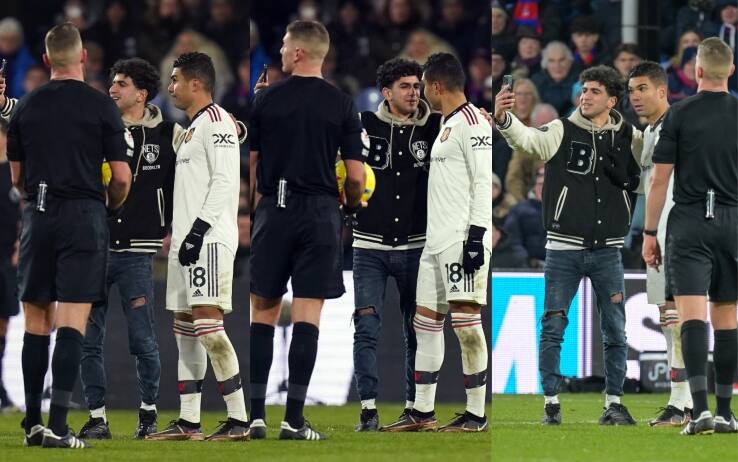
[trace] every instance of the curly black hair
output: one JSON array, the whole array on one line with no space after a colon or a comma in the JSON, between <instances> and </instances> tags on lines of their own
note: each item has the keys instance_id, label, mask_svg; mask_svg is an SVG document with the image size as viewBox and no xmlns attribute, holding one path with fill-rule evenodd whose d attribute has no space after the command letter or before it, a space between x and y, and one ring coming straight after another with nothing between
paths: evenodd
<instances>
[{"instance_id":1,"label":"curly black hair","mask_svg":"<svg viewBox=\"0 0 738 462\"><path fill-rule=\"evenodd\" d=\"M207 54L199 52L193 52L180 55L174 62L173 67L178 68L187 80L195 78L202 82L207 91L212 92L215 85L215 72L212 60Z\"/></svg>"},{"instance_id":2,"label":"curly black hair","mask_svg":"<svg viewBox=\"0 0 738 462\"><path fill-rule=\"evenodd\" d=\"M381 65L377 70L377 74L376 83L380 91L384 88L389 88L402 77L415 76L421 81L423 69L421 65L414 61L398 58L394 58Z\"/></svg>"},{"instance_id":3,"label":"curly black hair","mask_svg":"<svg viewBox=\"0 0 738 462\"><path fill-rule=\"evenodd\" d=\"M131 78L133 84L136 88L147 92L146 99L147 102L155 97L158 91L160 83L160 79L159 74L155 67L147 61L140 58L120 59L112 66L110 72L111 82L116 74L122 74Z\"/></svg>"},{"instance_id":4,"label":"curly black hair","mask_svg":"<svg viewBox=\"0 0 738 462\"><path fill-rule=\"evenodd\" d=\"M609 97L615 96L619 101L623 92L624 88L621 78L617 70L611 67L604 65L599 65L587 69L582 72L579 79L582 84L591 81L597 82L604 86Z\"/></svg>"},{"instance_id":5,"label":"curly black hair","mask_svg":"<svg viewBox=\"0 0 738 462\"><path fill-rule=\"evenodd\" d=\"M449 53L436 53L429 56L423 68L424 74L426 82L441 82L447 90L463 90L465 85L466 76L461 62L453 55Z\"/></svg>"}]
</instances>

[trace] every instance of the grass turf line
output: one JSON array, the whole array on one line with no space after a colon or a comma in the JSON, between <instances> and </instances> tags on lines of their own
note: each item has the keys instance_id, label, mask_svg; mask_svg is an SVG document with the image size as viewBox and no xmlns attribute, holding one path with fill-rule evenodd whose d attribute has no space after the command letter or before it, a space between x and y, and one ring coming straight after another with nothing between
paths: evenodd
<instances>
[{"instance_id":1,"label":"grass turf line","mask_svg":"<svg viewBox=\"0 0 738 462\"><path fill-rule=\"evenodd\" d=\"M86 461L103 462L126 461L144 462L187 461L207 462L211 461L242 460L295 461L299 460L320 461L391 461L395 462L434 461L487 461L491 452L490 433L469 434L419 433L355 433L354 429L360 410L358 404L335 407L306 406L306 416L316 429L327 434L330 439L323 442L277 441L280 423L284 412L284 407L267 407L267 440L243 442L177 442L139 441L131 440L137 419L137 412L113 410L107 413L114 439L105 441L90 440L94 448L90 450L53 450L38 448L23 448L22 443L23 433L19 425L22 415L18 413L0 416L0 460L9 462ZM379 404L380 424L387 424L395 420L402 410L402 404ZM440 424L445 424L454 417L454 412L463 412L464 404L449 405L438 405L436 411ZM203 430L206 434L215 430L219 420L225 419L225 412L207 412L202 414ZM78 431L87 419L87 412L73 410L70 414L70 426ZM173 411L164 411L159 414L158 424L160 430L179 415Z\"/></svg>"},{"instance_id":2,"label":"grass turf line","mask_svg":"<svg viewBox=\"0 0 738 462\"><path fill-rule=\"evenodd\" d=\"M624 395L623 402L637 422L636 426L615 427L598 425L597 421L603 410L604 394L561 394L562 422L560 427L539 425L543 412L543 398L539 395L494 395L492 399L491 425L492 461L582 461L586 462L605 461L633 462L714 461L738 461L738 434L718 434L707 436L681 436L678 428L653 428L648 426L648 421L654 417L659 407L665 406L668 400L668 394ZM714 397L710 402L714 407Z\"/></svg>"}]
</instances>

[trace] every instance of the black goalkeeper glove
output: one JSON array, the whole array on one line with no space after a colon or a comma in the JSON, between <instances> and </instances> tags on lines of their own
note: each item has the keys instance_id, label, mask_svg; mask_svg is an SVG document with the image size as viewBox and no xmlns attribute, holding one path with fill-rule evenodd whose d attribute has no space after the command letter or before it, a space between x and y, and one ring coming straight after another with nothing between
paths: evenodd
<instances>
[{"instance_id":1,"label":"black goalkeeper glove","mask_svg":"<svg viewBox=\"0 0 738 462\"><path fill-rule=\"evenodd\" d=\"M204 235L211 227L208 223L198 218L197 218L193 224L191 229L180 246L178 257L179 261L182 266L188 266L197 262L203 243Z\"/></svg>"},{"instance_id":2,"label":"black goalkeeper glove","mask_svg":"<svg viewBox=\"0 0 738 462\"><path fill-rule=\"evenodd\" d=\"M465 274L472 274L477 270L481 268L484 263L484 254L483 239L486 229L475 225L470 225L467 239L464 243L463 247L462 266Z\"/></svg>"},{"instance_id":3,"label":"black goalkeeper glove","mask_svg":"<svg viewBox=\"0 0 738 462\"><path fill-rule=\"evenodd\" d=\"M620 164L623 162L609 152L604 163L604 172L613 183L620 188L630 192L634 191L638 188L640 181L640 177L637 175L629 175L625 166Z\"/></svg>"}]
</instances>

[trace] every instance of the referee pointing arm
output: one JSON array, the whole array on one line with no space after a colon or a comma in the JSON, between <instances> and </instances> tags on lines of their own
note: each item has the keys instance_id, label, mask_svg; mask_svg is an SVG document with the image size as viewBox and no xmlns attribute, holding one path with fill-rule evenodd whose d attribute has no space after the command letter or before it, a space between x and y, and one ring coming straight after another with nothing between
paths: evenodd
<instances>
[{"instance_id":1,"label":"referee pointing arm","mask_svg":"<svg viewBox=\"0 0 738 462\"><path fill-rule=\"evenodd\" d=\"M666 240L666 276L673 293L682 324L681 339L683 355L694 405L692 421L682 431L683 435L738 432L738 424L732 415L730 405L738 355L736 328L736 301L738 297L738 177L738 101L727 92L727 79L735 70L731 49L718 38L708 38L699 45L696 64L696 74L699 84L697 94L673 105L665 117L659 141L653 155L654 166L647 203L643 250L643 258L650 267L657 267L662 264L661 251L656 240L657 228L664 204L670 175L674 171L674 206L669 213ZM717 409L714 417L708 409L706 371L708 346L706 317L708 296L711 304L710 318L714 329L714 354Z\"/></svg>"},{"instance_id":2,"label":"referee pointing arm","mask_svg":"<svg viewBox=\"0 0 738 462\"><path fill-rule=\"evenodd\" d=\"M109 207L115 209L121 206L130 187L131 173L128 165L124 128L116 107L110 98L86 85L83 80L83 64L86 58L78 30L68 22L52 28L46 35L44 61L51 69L51 81L23 98L16 107L11 120L8 137L8 151L14 184L26 193L28 201L23 212L19 266L19 297L24 306L25 328L22 365L26 400L25 444L78 449L89 446L69 431L66 422L68 407L79 370L83 338L91 304L104 298L108 240L104 192L100 167L105 158L111 163L112 178L107 190ZM52 327L56 327L56 345L52 362L53 377L48 429L41 425L41 399L48 362L49 337Z\"/></svg>"},{"instance_id":3,"label":"referee pointing arm","mask_svg":"<svg viewBox=\"0 0 738 462\"><path fill-rule=\"evenodd\" d=\"M341 224L335 168L336 153L340 150L347 169L345 213L351 214L358 210L364 187L362 158L361 124L351 98L322 79L321 66L329 48L329 37L324 25L311 21L296 21L288 26L281 51L283 71L293 76L260 91L254 102L249 133L252 150L252 188L256 187L257 198L251 248L251 283L250 390L252 418L251 437L257 439L265 436L265 395L272 358L273 336L287 282L291 278L293 292L292 313L293 329L289 357L289 385L285 418L281 426L280 439L322 440L325 436L313 430L303 419L303 406L316 358L320 316L324 299L338 298L345 292L341 268Z\"/></svg>"}]
</instances>

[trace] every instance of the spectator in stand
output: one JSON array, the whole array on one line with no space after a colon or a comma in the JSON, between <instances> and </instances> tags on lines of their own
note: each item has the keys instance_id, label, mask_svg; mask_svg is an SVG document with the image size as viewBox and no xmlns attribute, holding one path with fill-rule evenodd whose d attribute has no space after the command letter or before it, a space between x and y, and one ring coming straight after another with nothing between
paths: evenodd
<instances>
[{"instance_id":1,"label":"spectator in stand","mask_svg":"<svg viewBox=\"0 0 738 462\"><path fill-rule=\"evenodd\" d=\"M542 195L545 166L539 166L535 173L534 182L534 187L529 191L528 198L514 206L508 213L505 223L505 229L513 245L518 244L525 249L527 259L531 267L540 267L545 258L546 231L543 225L542 212Z\"/></svg>"},{"instance_id":2,"label":"spectator in stand","mask_svg":"<svg viewBox=\"0 0 738 462\"><path fill-rule=\"evenodd\" d=\"M531 78L538 90L542 101L551 104L559 114L567 114L572 107L571 100L571 88L578 81L579 68L573 66L574 60L572 52L563 42L554 41L547 44L542 53L541 70Z\"/></svg>"},{"instance_id":3,"label":"spectator in stand","mask_svg":"<svg viewBox=\"0 0 738 462\"><path fill-rule=\"evenodd\" d=\"M668 78L668 100L670 104L676 102L693 95L697 92L698 82L696 81L695 68L697 51L698 47L689 47L683 50L681 63L679 68L669 73Z\"/></svg>"},{"instance_id":4,"label":"spectator in stand","mask_svg":"<svg viewBox=\"0 0 738 462\"><path fill-rule=\"evenodd\" d=\"M691 47L696 47L702 42L702 36L694 30L690 29L681 34L677 42L676 53L665 64L667 68L667 73L673 72L680 68L682 60L682 55L685 49Z\"/></svg>"},{"instance_id":5,"label":"spectator in stand","mask_svg":"<svg viewBox=\"0 0 738 462\"><path fill-rule=\"evenodd\" d=\"M238 79L231 87L224 97L221 104L226 110L235 116L237 120L245 121L249 120L249 105L251 92L250 85L250 75L249 70L250 62L248 54L244 56L238 64L237 75ZM249 152L243 148L248 146L245 142L242 146L242 154Z\"/></svg>"},{"instance_id":6,"label":"spectator in stand","mask_svg":"<svg viewBox=\"0 0 738 462\"><path fill-rule=\"evenodd\" d=\"M681 35L684 31L692 29L696 31L704 37L708 37L714 35L719 26L711 19L710 14L714 1L712 0L688 0L687 5L682 6L677 12L676 23L676 31L677 35Z\"/></svg>"},{"instance_id":7,"label":"spectator in stand","mask_svg":"<svg viewBox=\"0 0 738 462\"><path fill-rule=\"evenodd\" d=\"M494 0L492 4L491 19L491 25L492 43L495 49L508 61L514 57L516 48L515 38L508 33L508 13L500 4L498 0Z\"/></svg>"},{"instance_id":8,"label":"spectator in stand","mask_svg":"<svg viewBox=\"0 0 738 462\"><path fill-rule=\"evenodd\" d=\"M719 20L719 27L717 32L717 36L730 46L734 54L733 63L738 62L738 7L735 0L719 0L715 10ZM734 72L728 79L728 86L730 91L735 95L738 91L738 73Z\"/></svg>"},{"instance_id":9,"label":"spectator in stand","mask_svg":"<svg viewBox=\"0 0 738 462\"><path fill-rule=\"evenodd\" d=\"M527 26L520 26L517 31L516 36L518 40L517 45L517 54L513 60L511 65L513 74L517 78L529 77L540 71L541 67L541 39L537 32L532 28Z\"/></svg>"},{"instance_id":10,"label":"spectator in stand","mask_svg":"<svg viewBox=\"0 0 738 462\"><path fill-rule=\"evenodd\" d=\"M32 91L41 86L49 81L49 74L47 70L44 66L40 65L32 65L28 70L24 78L23 85L24 92L28 93Z\"/></svg>"},{"instance_id":11,"label":"spectator in stand","mask_svg":"<svg viewBox=\"0 0 738 462\"><path fill-rule=\"evenodd\" d=\"M463 64L469 63L475 48L475 30L474 26L465 16L464 0L442 0L441 5L441 14L439 19L436 23L433 31L436 35L450 44L457 52ZM485 45L489 50L489 39Z\"/></svg>"},{"instance_id":12,"label":"spectator in stand","mask_svg":"<svg viewBox=\"0 0 738 462\"><path fill-rule=\"evenodd\" d=\"M525 250L521 246L513 244L504 230L505 221L493 215L492 224L492 249L491 266L494 268L508 268L512 269L517 268L523 268L527 266Z\"/></svg>"},{"instance_id":13,"label":"spectator in stand","mask_svg":"<svg viewBox=\"0 0 738 462\"><path fill-rule=\"evenodd\" d=\"M480 49L471 60L468 67L467 76L466 94L469 101L476 106L482 108L491 109L492 102L491 95L486 90L486 82L490 75L491 71L491 67L489 55L486 51Z\"/></svg>"},{"instance_id":14,"label":"spectator in stand","mask_svg":"<svg viewBox=\"0 0 738 462\"><path fill-rule=\"evenodd\" d=\"M260 36L258 26L253 20L249 20L250 32L249 54L250 58L250 84L249 88L253 91L258 79L261 75L264 65L271 63L266 49L260 40ZM273 83L270 78L268 82Z\"/></svg>"},{"instance_id":15,"label":"spectator in stand","mask_svg":"<svg viewBox=\"0 0 738 462\"><path fill-rule=\"evenodd\" d=\"M500 178L494 173L492 175L492 193L493 215L494 217L503 218L507 215L509 211L514 205L514 204L503 192Z\"/></svg>"},{"instance_id":16,"label":"spectator in stand","mask_svg":"<svg viewBox=\"0 0 738 462\"><path fill-rule=\"evenodd\" d=\"M235 9L232 0L211 0L209 11L209 19L205 24L202 31L208 38L218 44L226 54L231 69L235 70L238 65L240 57L246 46L246 39L245 26L239 11Z\"/></svg>"},{"instance_id":17,"label":"spectator in stand","mask_svg":"<svg viewBox=\"0 0 738 462\"><path fill-rule=\"evenodd\" d=\"M0 21L0 59L7 59L7 64L5 72L5 76L6 88L4 93L7 97L14 98L19 98L24 94L23 85L23 79L28 69L36 63L24 42L24 37L23 28L20 21L12 17L6 17Z\"/></svg>"},{"instance_id":18,"label":"spectator in stand","mask_svg":"<svg viewBox=\"0 0 738 462\"><path fill-rule=\"evenodd\" d=\"M187 20L183 6L182 0L155 0L151 5L149 12L145 16L142 29L137 39L140 56L151 63L160 63L177 36L187 24ZM166 74L168 79L170 74Z\"/></svg>"},{"instance_id":19,"label":"spectator in stand","mask_svg":"<svg viewBox=\"0 0 738 462\"><path fill-rule=\"evenodd\" d=\"M607 62L604 44L600 40L600 25L597 19L592 16L579 16L573 19L570 27L571 35L571 39L574 45L574 62L583 69Z\"/></svg>"},{"instance_id":20,"label":"spectator in stand","mask_svg":"<svg viewBox=\"0 0 738 462\"><path fill-rule=\"evenodd\" d=\"M623 88L627 88L627 83L631 70L639 63L643 60L643 55L637 45L628 43L624 43L617 46L613 53L613 67L617 70L621 77L623 82ZM635 111L626 95L622 95L618 100L616 104L615 109L623 115L625 119L637 128L641 130L645 129L645 124L641 123L638 115Z\"/></svg>"},{"instance_id":21,"label":"spectator in stand","mask_svg":"<svg viewBox=\"0 0 738 462\"><path fill-rule=\"evenodd\" d=\"M327 26L331 40L331 46L335 48L336 56L336 74L350 74L354 76L362 87L373 86L375 73L377 66L377 56L381 54L373 40L369 22L365 20L366 14L361 0L341 0L337 17Z\"/></svg>"},{"instance_id":22,"label":"spectator in stand","mask_svg":"<svg viewBox=\"0 0 738 462\"><path fill-rule=\"evenodd\" d=\"M85 3L81 0L66 0L62 11L57 20L58 23L69 22L73 24L80 32L84 40L87 38L87 31L90 26L88 19L88 12Z\"/></svg>"},{"instance_id":23,"label":"spectator in stand","mask_svg":"<svg viewBox=\"0 0 738 462\"><path fill-rule=\"evenodd\" d=\"M428 57L433 54L442 52L449 53L456 55L456 50L449 44L437 36L424 29L417 29L410 34L406 45L398 57L415 61L422 65L426 62Z\"/></svg>"},{"instance_id":24,"label":"spectator in stand","mask_svg":"<svg viewBox=\"0 0 738 462\"><path fill-rule=\"evenodd\" d=\"M385 4L384 13L381 26L372 39L384 42L379 49L383 50L384 54L379 61L383 62L400 54L404 46L407 44L409 35L420 26L422 20L421 13L416 0L387 0Z\"/></svg>"},{"instance_id":25,"label":"spectator in stand","mask_svg":"<svg viewBox=\"0 0 738 462\"><path fill-rule=\"evenodd\" d=\"M493 83L492 84L492 92L494 96L500 91L502 83L502 77L508 73L508 65L505 56L497 48L493 48L491 55L491 75Z\"/></svg>"},{"instance_id":26,"label":"spectator in stand","mask_svg":"<svg viewBox=\"0 0 738 462\"><path fill-rule=\"evenodd\" d=\"M100 44L105 52L104 69L110 69L116 61L137 56L137 44L136 39L137 31L128 13L129 3L122 0L109 0L105 8L104 15L90 27L85 35L85 40L91 40Z\"/></svg>"},{"instance_id":27,"label":"spectator in stand","mask_svg":"<svg viewBox=\"0 0 738 462\"><path fill-rule=\"evenodd\" d=\"M535 184L535 175L538 168L545 163L539 159L525 152L515 150L509 163L505 179L505 187L506 195L509 196L512 203L517 203L525 200ZM540 127L558 118L560 116L552 105L545 103L540 103L535 106L531 116L531 126Z\"/></svg>"},{"instance_id":28,"label":"spectator in stand","mask_svg":"<svg viewBox=\"0 0 738 462\"><path fill-rule=\"evenodd\" d=\"M87 58L84 64L84 69L85 81L89 83L90 81L103 79L102 80L107 82L107 70L110 69L105 67L105 52L101 45L92 41L86 41L82 43L87 52ZM107 93L107 88L105 88L105 92ZM107 87L105 83L103 87Z\"/></svg>"}]
</instances>

